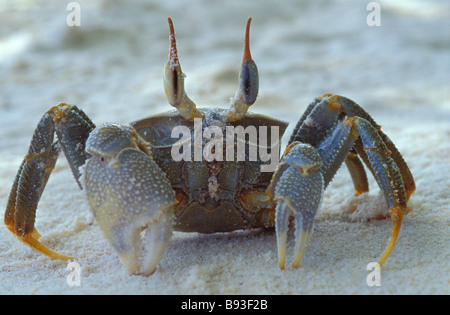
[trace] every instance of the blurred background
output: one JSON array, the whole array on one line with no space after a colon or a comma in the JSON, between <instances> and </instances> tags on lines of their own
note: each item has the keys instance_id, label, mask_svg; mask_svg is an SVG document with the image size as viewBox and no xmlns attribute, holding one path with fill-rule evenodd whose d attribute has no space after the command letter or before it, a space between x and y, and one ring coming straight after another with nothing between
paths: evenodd
<instances>
[{"instance_id":1,"label":"blurred background","mask_svg":"<svg viewBox=\"0 0 450 315\"><path fill-rule=\"evenodd\" d=\"M432 116L426 109L432 107L438 110L431 119L441 119L448 115L449 101L449 2L444 0L426 1L419 0L379 1L381 26L368 27L367 21L369 1L297 1L284 1L282 6L278 1L139 1L99 0L79 1L81 26L68 26L66 19L73 10L67 10L68 1L6 0L0 1L0 108L3 118L18 110L21 119L30 119L23 132L30 133L38 119L47 108L61 102L77 104L96 122L113 121L124 123L149 114L169 109L162 88L162 70L168 54L168 15L174 20L182 68L187 75L186 91L199 106L228 106L228 100L236 90L246 19L253 16L251 31L251 50L260 72L260 97L251 110L285 117L295 120L314 97L326 92L341 94L353 99L370 111L379 110L391 116L402 117L403 122L410 121L417 110ZM18 121L6 118L0 128L12 130Z\"/></svg>"},{"instance_id":2,"label":"blurred background","mask_svg":"<svg viewBox=\"0 0 450 315\"><path fill-rule=\"evenodd\" d=\"M379 6L379 26L369 26L367 20L373 9L366 9L370 1L352 0L275 0L251 1L231 0L163 1L79 0L80 26L68 26L67 19L74 9L66 9L70 1L52 0L0 0L0 205L4 208L16 171L25 153L35 126L47 109L61 102L78 105L97 124L109 121L125 124L152 114L173 109L167 104L162 85L162 75L168 52L168 17L173 18L182 69L186 74L186 92L198 107L214 106L227 107L238 86L238 73L242 57L245 26L248 16L253 18L250 34L252 56L259 68L260 82L259 98L250 110L291 122L285 140L306 107L315 97L325 93L341 94L354 100L366 109L395 143L410 165L420 190L417 194L415 208L437 216L440 210L448 214L448 180L450 121L450 55L450 2L446 0L381 0L376 2ZM51 187L63 186L57 198L70 203L70 193L77 190L64 159L59 159ZM350 178L346 174L336 178L324 200L324 211L353 193ZM70 212L56 217L42 211L40 222L47 230L68 224ZM421 199L435 192L443 201L432 207ZM14 238L1 228L2 237L15 242ZM436 189L429 183L445 183Z\"/></svg>"}]
</instances>

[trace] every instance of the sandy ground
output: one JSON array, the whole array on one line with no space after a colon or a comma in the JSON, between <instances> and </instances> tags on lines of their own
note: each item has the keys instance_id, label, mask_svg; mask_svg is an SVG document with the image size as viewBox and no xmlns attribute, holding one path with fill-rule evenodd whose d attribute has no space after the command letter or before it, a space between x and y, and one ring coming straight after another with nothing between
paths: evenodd
<instances>
[{"instance_id":1,"label":"sandy ground","mask_svg":"<svg viewBox=\"0 0 450 315\"><path fill-rule=\"evenodd\" d=\"M251 35L252 54L260 72L260 91L258 100L251 110L291 122L284 141L312 98L327 92L342 94L358 102L372 115L399 148L415 176L417 188L409 203L410 213L405 219L397 245L381 272L381 287L367 286L367 264L378 260L389 238L391 226L390 219L370 220L386 213L384 201L374 180L370 177L371 192L355 198L348 171L342 167L326 192L311 240L299 269L290 267L294 235L289 235L288 268L280 272L277 262L275 234L258 230L208 235L175 233L170 247L152 277L132 276L127 274L95 223L83 194L73 180L67 162L60 158L39 205L36 226L43 235L40 241L54 250L77 257L81 268L81 285L70 287L66 281L70 273L65 262L52 260L30 250L0 224L0 294L364 294L449 294L449 190L450 120L449 75L450 25L448 1L378 1L381 9L381 26L368 27L366 1L282 1L230 1L78 1L81 8L81 27L68 27L66 1L16 0L0 2L0 207L5 208L10 188L37 122L48 108L62 101L78 105L97 123L111 121L124 124L130 121L169 109L162 89L162 71L168 52L168 15L174 20L183 70L187 74L186 91L199 106L226 106L236 90L246 18L253 16Z\"/></svg>"}]
</instances>

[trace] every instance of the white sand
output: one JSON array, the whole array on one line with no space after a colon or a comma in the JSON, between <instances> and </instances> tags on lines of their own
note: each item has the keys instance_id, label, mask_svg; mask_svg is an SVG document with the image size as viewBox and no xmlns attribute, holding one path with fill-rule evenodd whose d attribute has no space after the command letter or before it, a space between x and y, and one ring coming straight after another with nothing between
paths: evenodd
<instances>
[{"instance_id":1,"label":"white sand","mask_svg":"<svg viewBox=\"0 0 450 315\"><path fill-rule=\"evenodd\" d=\"M0 294L84 294L88 293L213 294L449 294L449 144L450 128L449 73L450 25L448 1L381 1L381 27L369 27L366 23L368 1L278 1L168 1L81 1L81 27L67 27L65 1L36 1L14 0L0 3L0 207L5 208L10 188L38 120L48 108L62 101L79 105L97 124L108 121L123 123L169 109L162 88L162 70L168 53L168 16L173 17L179 46L181 64L187 75L186 90L198 106L226 106L236 90L246 17L252 16L251 47L260 75L260 97L251 110L290 121L285 141L307 105L314 97L326 92L338 93L353 99L365 107L402 152L416 179L417 189L409 204L411 212L405 219L397 245L381 271L381 287L369 287L366 283L368 263L378 260L387 243L391 228L390 220L369 220L385 213L383 199L375 182L370 175L371 192L355 198L347 169L342 168L326 192L322 209L317 217L314 232L299 269L292 270L293 234L289 236L288 265L285 271L278 270L275 233L249 231L209 235L177 233L152 277L128 276L95 224L87 203L72 178L67 162L61 157L38 207L36 226L43 236L42 242L54 250L78 257L81 268L81 287L68 287L66 264L35 253L19 241L0 224ZM348 215L348 210L356 206L356 212Z\"/></svg>"}]
</instances>

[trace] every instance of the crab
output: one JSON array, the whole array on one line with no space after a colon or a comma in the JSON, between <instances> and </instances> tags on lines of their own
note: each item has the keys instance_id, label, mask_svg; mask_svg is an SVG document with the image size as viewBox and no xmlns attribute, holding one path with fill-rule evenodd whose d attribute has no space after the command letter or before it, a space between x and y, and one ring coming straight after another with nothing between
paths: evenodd
<instances>
[{"instance_id":1,"label":"crab","mask_svg":"<svg viewBox=\"0 0 450 315\"><path fill-rule=\"evenodd\" d=\"M96 126L78 106L63 103L52 107L43 115L34 132L29 149L19 169L11 190L5 213L5 225L16 237L33 249L54 259L71 260L75 258L55 252L39 242L40 235L34 226L38 203L59 155L63 151L80 190L84 188L93 215L104 235L126 269L131 274L152 275L169 244L173 231L210 233L259 228L275 228L277 243L279 268L285 269L288 230L295 228L295 242L292 266L298 268L313 229L314 218L321 204L324 191L341 165L345 162L352 179L356 195L369 191L364 163L374 176L386 200L392 219L392 232L388 244L379 261L380 266L385 262L395 245L404 215L408 212L407 203L415 188L414 179L406 163L393 143L366 111L352 100L339 95L325 94L314 99L299 120L280 159L272 170L264 172L262 166L267 165L261 158L250 160L248 152L243 154L245 159L236 159L237 152L225 161L215 154L213 159L191 160L192 152L183 152L185 159L173 159L173 150L177 135L173 135L174 127L185 126L195 139L197 132L213 127L223 132L225 126L268 127L279 132L270 134L278 140L264 147L280 157L278 145L287 127L286 122L248 111L258 96L258 69L250 54L249 41L250 17L247 22L244 43L244 53L239 76L239 87L228 109L212 108L197 108L184 89L185 76L180 67L172 19L168 18L170 34L169 59L164 68L164 87L168 102L176 109L135 121L126 126L112 123ZM227 145L233 148L243 143L260 149L265 145L246 140L245 136L239 139L231 138ZM194 144L187 136L182 149L208 145L208 137ZM210 153L218 153L222 147L215 145Z\"/></svg>"}]
</instances>

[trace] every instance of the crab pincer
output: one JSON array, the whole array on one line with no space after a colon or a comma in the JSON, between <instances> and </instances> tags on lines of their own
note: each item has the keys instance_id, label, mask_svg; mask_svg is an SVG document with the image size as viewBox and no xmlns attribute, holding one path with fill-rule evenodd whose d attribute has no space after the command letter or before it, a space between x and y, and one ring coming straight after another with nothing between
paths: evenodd
<instances>
[{"instance_id":1,"label":"crab pincer","mask_svg":"<svg viewBox=\"0 0 450 315\"><path fill-rule=\"evenodd\" d=\"M137 134L132 127L123 126L115 124L104 124L91 133L86 144L86 151L92 155L85 165L84 180L88 200L91 206L92 211L104 235L118 255L122 263L131 274L151 275L155 270L157 265L166 249L172 235L173 215L173 206L176 202L175 194L165 175L151 157L151 154L145 143Z\"/></svg>"},{"instance_id":2,"label":"crab pincer","mask_svg":"<svg viewBox=\"0 0 450 315\"><path fill-rule=\"evenodd\" d=\"M302 258L310 236L313 226L314 218L321 203L324 187L324 182L322 174L319 170L322 165L321 158L315 148L308 144L294 142L287 148L284 156L280 163L277 171L275 172L272 183L266 192L277 202L275 224L277 239L279 267L284 270L286 251L287 237L290 217L294 217L295 229L295 243L293 263L293 268L297 268Z\"/></svg>"}]
</instances>

